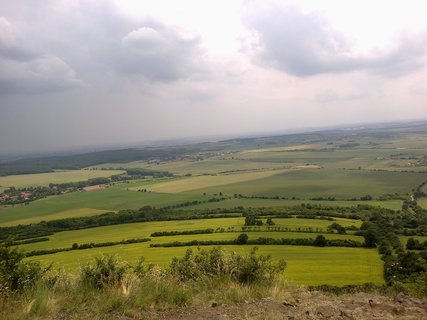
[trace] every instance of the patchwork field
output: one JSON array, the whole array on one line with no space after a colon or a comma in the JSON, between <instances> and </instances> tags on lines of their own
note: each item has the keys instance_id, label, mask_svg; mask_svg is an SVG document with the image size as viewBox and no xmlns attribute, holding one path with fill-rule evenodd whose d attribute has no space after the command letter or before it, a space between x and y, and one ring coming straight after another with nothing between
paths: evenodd
<instances>
[{"instance_id":1,"label":"patchwork field","mask_svg":"<svg viewBox=\"0 0 427 320\"><path fill-rule=\"evenodd\" d=\"M237 173L224 175L202 176L191 177L173 181L154 184L149 187L150 191L165 193L179 193L192 191L212 187L222 186L237 183L250 183L250 182L289 171L287 170L269 170L267 171L263 171L244 173Z\"/></svg>"},{"instance_id":2,"label":"patchwork field","mask_svg":"<svg viewBox=\"0 0 427 320\"><path fill-rule=\"evenodd\" d=\"M30 174L20 175L0 176L0 186L4 188L12 186L18 188L34 186L46 186L52 183L62 183L84 181L92 178L105 177L120 174L125 172L121 170L69 170L67 171L61 171L49 173Z\"/></svg>"},{"instance_id":3,"label":"patchwork field","mask_svg":"<svg viewBox=\"0 0 427 320\"><path fill-rule=\"evenodd\" d=\"M203 209L226 208L228 209L242 206L246 208L279 207L297 206L303 203L308 204L317 204L325 206L350 207L360 205L367 205L383 207L383 208L395 210L400 210L402 206L403 200L370 201L349 201L341 200L331 201L303 200L279 199L263 199L257 198L253 199L243 198L231 198L217 203L215 202L199 204L191 207L191 209Z\"/></svg>"},{"instance_id":4,"label":"patchwork field","mask_svg":"<svg viewBox=\"0 0 427 320\"><path fill-rule=\"evenodd\" d=\"M334 197L337 199L346 199L357 198L368 194L374 197L376 197L386 194L392 194L397 193L402 195L406 195L411 192L412 188L427 179L427 173L396 172L351 170L315 169L305 169L285 172L265 178L258 179L252 183L236 183L220 186L198 189L198 193L205 192L209 194L217 193L221 192L225 194L232 195L238 193L245 195L270 196L279 196L305 198L316 197Z\"/></svg>"},{"instance_id":5,"label":"patchwork field","mask_svg":"<svg viewBox=\"0 0 427 320\"><path fill-rule=\"evenodd\" d=\"M27 244L20 246L26 250L39 250L53 248L68 248L74 243L81 243L119 241L134 238L145 238L150 237L151 233L161 231L173 231L196 230L211 228L213 229L222 228L226 231L232 230L237 232L227 232L198 235L189 235L158 237L152 237L152 243L156 243L176 241L187 241L204 239L209 240L228 240L236 238L244 225L244 218L221 218L217 219L205 219L174 221L148 222L125 224L62 232L57 233L49 237L50 241ZM338 223L345 227L352 226L360 227L361 220L342 219L337 218L333 221L323 220L292 218L280 219L278 218L274 220L276 226L287 227L289 231L302 231L300 232L250 232L250 238L268 237L275 238L315 238L316 233L305 233L304 231L310 229L314 231L325 232L328 226L334 222ZM363 241L360 236L328 234L324 236L331 239L349 239ZM264 226L261 230L265 230Z\"/></svg>"},{"instance_id":6,"label":"patchwork field","mask_svg":"<svg viewBox=\"0 0 427 320\"><path fill-rule=\"evenodd\" d=\"M364 210L362 216L366 218L369 210L356 207L366 205L403 211L404 199L409 199L416 188L427 179L425 134L393 131L384 133L307 135L271 138L233 140L201 145L194 153L176 155L174 151L168 156L124 163L105 163L91 166L88 170L63 171L51 173L0 177L0 189L10 186L20 187L79 181L123 173L123 168L139 168L173 173L175 177L142 179L137 174L128 181L93 187L90 192L79 191L37 200L26 205L0 206L0 227L74 217L94 216L103 213L151 206L168 210L171 216L183 214L208 214L203 210L250 208L246 213L257 213L256 208L265 208L261 212L269 212L268 208L280 209L307 204L318 204L328 208L333 215L340 212L351 214ZM217 241L237 239L244 224L244 217L189 220L131 223L98 227L87 224L86 229L58 232L48 237L49 241L26 244L19 247L27 251L69 248L74 244L102 243L150 237L150 242L86 249L31 257L26 259L48 263L75 273L80 265L100 254L116 254L133 264L143 255L148 262L166 267L174 256L182 256L187 247L151 248L150 244L207 240ZM261 245L258 252L272 255L273 259L284 258L287 262L286 279L291 284L317 285L324 284L335 285L360 284L368 282L383 284L383 263L377 250L367 248ZM321 233L328 240L352 240L364 243L364 237L354 235L351 230L345 234L327 233L327 227L335 222L345 227L360 227L362 220L337 219L333 221L317 219L285 218L274 218L276 231L265 226L246 229L249 240L260 238L313 239ZM215 233L151 237L153 232L198 230L213 228ZM249 245L223 245L227 249L242 253L251 250ZM420 198L417 204L427 209L427 198ZM409 237L402 236L400 231L399 238L404 246ZM422 243L427 236L414 236ZM367 195L373 196L371 200L360 200ZM311 214L318 215L316 207ZM266 215L261 219L266 223ZM427 192L426 185L422 191Z\"/></svg>"},{"instance_id":7,"label":"patchwork field","mask_svg":"<svg viewBox=\"0 0 427 320\"><path fill-rule=\"evenodd\" d=\"M110 187L89 192L75 192L57 196L53 196L32 202L28 205L17 205L13 207L9 206L0 208L0 225L13 225L19 223L29 223L38 222L42 220L50 220L55 219L58 215L62 217L71 217L73 213L86 209L94 209L104 211L115 211L123 209L137 209L146 205L159 206L164 206L192 200L200 200L207 199L209 196L178 194L146 193L131 191L127 189L137 185L145 185L141 182L132 184L118 184Z\"/></svg>"}]
</instances>

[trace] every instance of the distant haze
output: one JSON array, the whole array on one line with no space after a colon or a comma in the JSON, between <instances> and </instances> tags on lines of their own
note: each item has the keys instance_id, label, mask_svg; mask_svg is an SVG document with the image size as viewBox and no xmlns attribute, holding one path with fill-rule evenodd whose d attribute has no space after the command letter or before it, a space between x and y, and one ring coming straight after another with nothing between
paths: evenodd
<instances>
[{"instance_id":1,"label":"distant haze","mask_svg":"<svg viewBox=\"0 0 427 320\"><path fill-rule=\"evenodd\" d=\"M368 123L427 118L427 25L425 1L254 1L250 0L234 1L134 1L116 0L80 1L76 0L18 1L0 0L0 154L40 152L102 146L127 145L156 140L290 130L299 128L332 126L337 124Z\"/></svg>"}]
</instances>

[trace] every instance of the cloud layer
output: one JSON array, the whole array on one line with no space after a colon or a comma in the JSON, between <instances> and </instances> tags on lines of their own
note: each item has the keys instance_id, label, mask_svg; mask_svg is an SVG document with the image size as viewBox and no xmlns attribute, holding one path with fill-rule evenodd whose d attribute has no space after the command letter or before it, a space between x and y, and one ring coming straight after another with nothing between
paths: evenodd
<instances>
[{"instance_id":1,"label":"cloud layer","mask_svg":"<svg viewBox=\"0 0 427 320\"><path fill-rule=\"evenodd\" d=\"M86 147L137 144L145 141L185 137L263 132L351 123L427 118L426 100L427 58L427 21L424 16L423 0L414 0L409 7L406 2L379 0L372 2L323 0L322 4L309 0L239 0L233 1L221 0L211 3L189 0L174 1L82 0L13 1L0 0L0 153L54 150Z\"/></svg>"},{"instance_id":2,"label":"cloud layer","mask_svg":"<svg viewBox=\"0 0 427 320\"><path fill-rule=\"evenodd\" d=\"M256 60L264 65L275 68L287 73L301 77L327 73L343 73L358 70L366 70L390 76L395 76L407 74L424 66L422 60L427 54L427 32L414 35L407 35L400 38L393 48L364 54L355 52L354 44L343 35L333 29L324 18L315 13L304 13L296 7L279 7L275 6L263 11L250 14L246 19L246 23L250 29L254 31L258 39L256 46Z\"/></svg>"}]
</instances>

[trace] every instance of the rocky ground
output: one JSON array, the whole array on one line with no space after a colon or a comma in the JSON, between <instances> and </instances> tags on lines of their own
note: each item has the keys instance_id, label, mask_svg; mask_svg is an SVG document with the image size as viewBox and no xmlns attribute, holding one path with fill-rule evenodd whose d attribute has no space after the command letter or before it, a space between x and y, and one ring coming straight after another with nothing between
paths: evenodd
<instances>
[{"instance_id":1,"label":"rocky ground","mask_svg":"<svg viewBox=\"0 0 427 320\"><path fill-rule=\"evenodd\" d=\"M274 319L352 319L356 320L363 319L427 319L427 297L418 299L400 294L393 296L387 296L365 293L361 293L337 295L320 292L301 291L290 293L282 299L265 298L257 301L246 301L242 303L222 304L213 301L206 305L196 306L184 309L164 311L150 311L140 316L145 319L189 319L193 320L200 319Z\"/></svg>"}]
</instances>

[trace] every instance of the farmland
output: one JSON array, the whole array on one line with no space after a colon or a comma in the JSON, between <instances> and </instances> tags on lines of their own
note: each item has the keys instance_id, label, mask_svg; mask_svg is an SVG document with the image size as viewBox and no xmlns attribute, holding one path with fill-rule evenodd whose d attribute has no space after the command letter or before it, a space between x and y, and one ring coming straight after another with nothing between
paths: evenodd
<instances>
[{"instance_id":1,"label":"farmland","mask_svg":"<svg viewBox=\"0 0 427 320\"><path fill-rule=\"evenodd\" d=\"M383 284L382 276L381 261L377 253L372 249L344 248L321 248L290 246L259 246L259 254L269 254L276 259L284 258L287 262L286 279L293 285L320 285L326 283L338 286L371 282L378 284ZM145 257L147 261L163 266L167 265L173 256L181 256L185 253L186 247L174 248L148 248L143 244L132 244L128 245L80 251L63 252L48 256L29 258L44 263L54 263L57 267L64 266L69 271L75 271L79 266L102 254L115 254L132 263L136 263L141 256ZM225 249L239 252L248 251L251 247L229 246Z\"/></svg>"},{"instance_id":2,"label":"farmland","mask_svg":"<svg viewBox=\"0 0 427 320\"><path fill-rule=\"evenodd\" d=\"M383 264L388 262L382 251L403 249L410 237L422 243L426 240L422 218L414 220L427 205L425 197L414 198L414 191L427 180L425 157L427 150L424 133L393 129L389 132L363 131L349 134L345 132L246 139L187 146L183 148L140 151L128 156L122 149L118 154L110 151L104 163L99 159L103 153L96 153L95 159L88 155L82 156L81 170L71 170L0 177L0 185L18 188L44 186L54 183L80 182L97 177L107 178L106 182L86 188L79 187L69 191L20 204L0 207L0 227L8 226L22 231L19 236L25 241L40 237L46 240L19 245L22 250L39 254L26 259L64 268L74 274L80 265L89 261L100 254L115 254L134 265L142 255L147 262L166 267L173 257L183 255L187 248L195 249L200 242L210 248L217 243L227 249L246 254L254 245L237 244L236 239L243 231L251 242L262 238L266 243L257 244L260 254L270 254L275 261L284 258L288 265L285 274L289 284L319 285L326 284L339 286L365 283L384 284ZM371 243L365 238L367 225L373 228L387 241ZM378 217L383 218L382 225L392 221L395 234L383 234ZM247 216L253 216L261 225L245 225ZM137 243L119 243L127 240L147 238L151 241ZM320 247L313 242L320 236L325 240L325 247ZM151 236L157 232L178 232L174 235ZM49 165L60 166L60 161L49 159ZM334 223L339 225L336 230L329 228ZM134 176L126 175L131 168ZM8 165L7 170L14 170L13 165ZM268 217L275 222L268 225ZM145 155L138 160L137 154ZM419 190L426 192L425 186ZM171 247L151 247L157 245Z\"/></svg>"},{"instance_id":3,"label":"farmland","mask_svg":"<svg viewBox=\"0 0 427 320\"><path fill-rule=\"evenodd\" d=\"M119 170L67 170L65 171L59 171L50 173L28 174L24 175L20 175L0 176L0 186L4 188L11 187L21 188L22 187L42 186L46 186L52 183L57 184L61 183L76 182L90 179L92 178L107 177L118 174L121 174L125 171Z\"/></svg>"}]
</instances>

